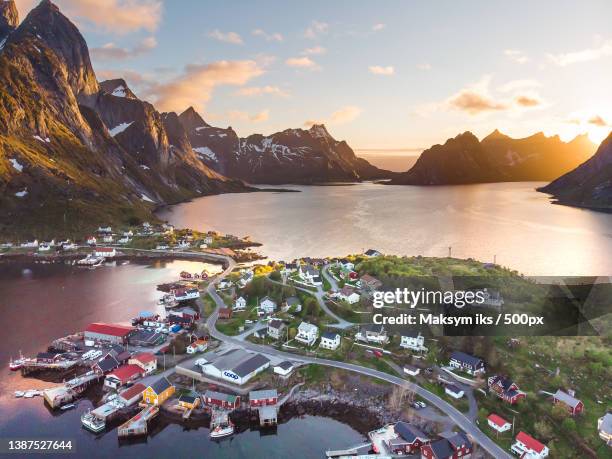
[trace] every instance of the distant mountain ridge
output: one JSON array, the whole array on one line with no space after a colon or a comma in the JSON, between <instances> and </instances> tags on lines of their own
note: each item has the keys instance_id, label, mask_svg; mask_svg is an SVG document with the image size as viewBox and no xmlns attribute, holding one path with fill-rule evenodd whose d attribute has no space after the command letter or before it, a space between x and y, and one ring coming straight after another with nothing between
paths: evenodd
<instances>
[{"instance_id":1,"label":"distant mountain ridge","mask_svg":"<svg viewBox=\"0 0 612 459\"><path fill-rule=\"evenodd\" d=\"M573 170L558 178L548 185L537 190L553 195L558 203L589 208L596 210L612 211L612 132L608 137L602 142L597 151L591 158Z\"/></svg>"},{"instance_id":2,"label":"distant mountain ridge","mask_svg":"<svg viewBox=\"0 0 612 459\"><path fill-rule=\"evenodd\" d=\"M439 185L481 183L512 181L546 181L551 180L569 171L592 155L595 148L586 135L578 136L570 142L564 142L557 136L547 137L540 132L526 138L514 139L496 130L480 141L472 132L465 132L448 140L442 145L435 145L424 151L411 169L390 181L391 184L415 185Z\"/></svg>"}]
</instances>

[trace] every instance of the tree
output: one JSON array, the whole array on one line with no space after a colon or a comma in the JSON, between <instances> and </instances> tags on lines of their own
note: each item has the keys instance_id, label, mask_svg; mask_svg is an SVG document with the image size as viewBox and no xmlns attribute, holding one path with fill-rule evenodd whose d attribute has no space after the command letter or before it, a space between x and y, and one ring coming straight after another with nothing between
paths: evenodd
<instances>
[{"instance_id":1,"label":"tree","mask_svg":"<svg viewBox=\"0 0 612 459\"><path fill-rule=\"evenodd\" d=\"M534 423L534 429L539 438L545 441L549 439L553 436L553 430L549 423L543 419Z\"/></svg>"},{"instance_id":2,"label":"tree","mask_svg":"<svg viewBox=\"0 0 612 459\"><path fill-rule=\"evenodd\" d=\"M575 422L573 418L567 417L569 418L564 419L561 425L563 429L569 432L575 432L577 427Z\"/></svg>"},{"instance_id":3,"label":"tree","mask_svg":"<svg viewBox=\"0 0 612 459\"><path fill-rule=\"evenodd\" d=\"M569 415L569 413L567 407L562 403L557 403L552 407L551 412L552 417L556 420L559 421L566 419Z\"/></svg>"}]
</instances>

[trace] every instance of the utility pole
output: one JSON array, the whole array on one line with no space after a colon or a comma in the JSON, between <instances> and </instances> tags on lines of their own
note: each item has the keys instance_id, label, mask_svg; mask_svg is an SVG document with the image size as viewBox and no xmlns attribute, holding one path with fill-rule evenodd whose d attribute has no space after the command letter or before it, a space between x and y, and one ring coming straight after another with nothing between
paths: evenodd
<instances>
[{"instance_id":1,"label":"utility pole","mask_svg":"<svg viewBox=\"0 0 612 459\"><path fill-rule=\"evenodd\" d=\"M450 245L448 248L448 257L451 258L452 251L452 247Z\"/></svg>"},{"instance_id":2,"label":"utility pole","mask_svg":"<svg viewBox=\"0 0 612 459\"><path fill-rule=\"evenodd\" d=\"M496 259L496 253L494 256L494 265L496 265L497 264Z\"/></svg>"}]
</instances>

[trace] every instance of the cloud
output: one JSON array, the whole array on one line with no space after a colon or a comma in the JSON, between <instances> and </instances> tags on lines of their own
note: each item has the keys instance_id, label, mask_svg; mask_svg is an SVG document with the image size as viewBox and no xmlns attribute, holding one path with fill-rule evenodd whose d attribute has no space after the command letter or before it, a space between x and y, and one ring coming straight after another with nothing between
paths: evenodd
<instances>
[{"instance_id":1,"label":"cloud","mask_svg":"<svg viewBox=\"0 0 612 459\"><path fill-rule=\"evenodd\" d=\"M310 22L312 23L307 28L304 33L304 37L310 39L316 39L323 35L327 34L329 30L329 24L323 22L315 21Z\"/></svg>"},{"instance_id":2,"label":"cloud","mask_svg":"<svg viewBox=\"0 0 612 459\"><path fill-rule=\"evenodd\" d=\"M521 50L513 49L508 49L504 50L504 55L514 62L519 64L523 64L528 62L530 60Z\"/></svg>"},{"instance_id":3,"label":"cloud","mask_svg":"<svg viewBox=\"0 0 612 459\"><path fill-rule=\"evenodd\" d=\"M244 60L240 61L220 61L207 64L191 64L186 66L182 74L166 82L158 83L152 81L146 89L146 95L152 98L158 108L162 111L181 110L193 105L204 105L210 99L215 88L222 85L242 86L252 79L264 73L264 69L256 62L252 60Z\"/></svg>"},{"instance_id":4,"label":"cloud","mask_svg":"<svg viewBox=\"0 0 612 459\"><path fill-rule=\"evenodd\" d=\"M90 49L90 52L93 58L99 60L124 60L136 57L145 53L153 49L157 46L157 40L153 37L147 37L141 41L138 45L131 49L117 47L114 43L108 43L100 47Z\"/></svg>"},{"instance_id":5,"label":"cloud","mask_svg":"<svg viewBox=\"0 0 612 459\"><path fill-rule=\"evenodd\" d=\"M386 26L386 24L382 23L377 23L372 26L372 31L376 32L379 31L383 30Z\"/></svg>"},{"instance_id":6,"label":"cloud","mask_svg":"<svg viewBox=\"0 0 612 459\"><path fill-rule=\"evenodd\" d=\"M309 127L315 124L323 124L336 125L348 123L352 121L358 117L363 111L360 107L350 105L341 108L333 112L329 117L322 119L317 120L313 119L308 120L304 122L304 127Z\"/></svg>"},{"instance_id":7,"label":"cloud","mask_svg":"<svg viewBox=\"0 0 612 459\"><path fill-rule=\"evenodd\" d=\"M595 115L588 119L587 123L595 126L602 127L607 127L612 126L612 124L609 123L604 120L604 118L599 115Z\"/></svg>"},{"instance_id":8,"label":"cloud","mask_svg":"<svg viewBox=\"0 0 612 459\"><path fill-rule=\"evenodd\" d=\"M313 47L304 49L301 54L304 55L318 55L325 54L327 50L324 47L320 46L315 46Z\"/></svg>"},{"instance_id":9,"label":"cloud","mask_svg":"<svg viewBox=\"0 0 612 459\"><path fill-rule=\"evenodd\" d=\"M236 95L249 97L253 96L270 95L275 95L281 97L288 97L289 95L287 92L276 86L265 86L261 87L245 87L238 90L234 93Z\"/></svg>"},{"instance_id":10,"label":"cloud","mask_svg":"<svg viewBox=\"0 0 612 459\"><path fill-rule=\"evenodd\" d=\"M269 119L269 111L270 110L266 109L262 111L255 114L250 114L246 112L237 110L230 110L228 113L228 117L233 120L245 121L256 122L261 122L265 121Z\"/></svg>"},{"instance_id":11,"label":"cloud","mask_svg":"<svg viewBox=\"0 0 612 459\"><path fill-rule=\"evenodd\" d=\"M273 41L282 42L284 39L283 35L279 33L267 33L265 30L261 29L255 29L252 31L252 35L261 37L265 39L267 41Z\"/></svg>"},{"instance_id":12,"label":"cloud","mask_svg":"<svg viewBox=\"0 0 612 459\"><path fill-rule=\"evenodd\" d=\"M291 67L309 69L314 70L319 68L317 64L313 60L308 57L292 57L294 58L289 58L285 61L286 65Z\"/></svg>"},{"instance_id":13,"label":"cloud","mask_svg":"<svg viewBox=\"0 0 612 459\"><path fill-rule=\"evenodd\" d=\"M153 32L157 29L161 20L163 7L161 0L55 0L63 13L77 23L90 24L97 28L110 33L124 34L143 29ZM36 2L32 0L17 0L17 5L22 18Z\"/></svg>"},{"instance_id":14,"label":"cloud","mask_svg":"<svg viewBox=\"0 0 612 459\"><path fill-rule=\"evenodd\" d=\"M432 67L431 64L427 63L421 63L416 65L417 69L425 71L431 70Z\"/></svg>"},{"instance_id":15,"label":"cloud","mask_svg":"<svg viewBox=\"0 0 612 459\"><path fill-rule=\"evenodd\" d=\"M208 33L209 37L222 42L240 45L243 44L243 40L239 34L235 32L228 32L224 33L217 29L216 29Z\"/></svg>"},{"instance_id":16,"label":"cloud","mask_svg":"<svg viewBox=\"0 0 612 459\"><path fill-rule=\"evenodd\" d=\"M493 111L506 110L508 105L494 100L473 90L467 89L460 90L460 92L448 99L448 105L452 108L457 110L464 111L471 115L476 115L484 112Z\"/></svg>"},{"instance_id":17,"label":"cloud","mask_svg":"<svg viewBox=\"0 0 612 459\"><path fill-rule=\"evenodd\" d=\"M392 66L388 66L384 67L380 66L369 66L368 68L370 72L371 73L377 75L382 75L389 76L394 74L394 67Z\"/></svg>"},{"instance_id":18,"label":"cloud","mask_svg":"<svg viewBox=\"0 0 612 459\"><path fill-rule=\"evenodd\" d=\"M557 54L548 54L547 56L550 61L559 66L565 66L577 63L597 60L603 57L612 56L612 40L606 40L599 47L585 49L583 50Z\"/></svg>"},{"instance_id":19,"label":"cloud","mask_svg":"<svg viewBox=\"0 0 612 459\"><path fill-rule=\"evenodd\" d=\"M536 97L533 97L525 95L522 95L515 97L515 101L519 106L524 107L535 107L541 105L542 103L540 99Z\"/></svg>"}]
</instances>

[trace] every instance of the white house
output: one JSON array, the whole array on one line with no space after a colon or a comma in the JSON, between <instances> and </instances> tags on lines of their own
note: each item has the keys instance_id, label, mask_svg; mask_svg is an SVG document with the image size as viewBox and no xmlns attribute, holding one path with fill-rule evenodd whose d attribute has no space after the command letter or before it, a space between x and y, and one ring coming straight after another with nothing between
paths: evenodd
<instances>
[{"instance_id":1,"label":"white house","mask_svg":"<svg viewBox=\"0 0 612 459\"><path fill-rule=\"evenodd\" d=\"M338 260L337 264L342 268L345 270L349 271L353 271L355 267L354 263L349 260L345 259L340 259L342 260Z\"/></svg>"},{"instance_id":2,"label":"white house","mask_svg":"<svg viewBox=\"0 0 612 459\"><path fill-rule=\"evenodd\" d=\"M221 290L227 289L231 287L232 286L232 282L228 280L221 280L218 284L218 289Z\"/></svg>"},{"instance_id":3,"label":"white house","mask_svg":"<svg viewBox=\"0 0 612 459\"><path fill-rule=\"evenodd\" d=\"M360 296L355 290L355 289L347 285L346 285L336 294L337 298L350 304L354 304L360 301Z\"/></svg>"},{"instance_id":4,"label":"white house","mask_svg":"<svg viewBox=\"0 0 612 459\"><path fill-rule=\"evenodd\" d=\"M39 245L38 239L33 241L28 241L20 244L20 247L23 248L37 248Z\"/></svg>"},{"instance_id":5,"label":"white house","mask_svg":"<svg viewBox=\"0 0 612 459\"><path fill-rule=\"evenodd\" d=\"M388 344L389 338L386 331L382 325L372 324L365 324L367 325L362 325L359 331L355 337L356 340L371 343L375 343L381 345Z\"/></svg>"},{"instance_id":6,"label":"white house","mask_svg":"<svg viewBox=\"0 0 612 459\"><path fill-rule=\"evenodd\" d=\"M521 457L532 459L542 459L548 456L549 452L548 448L543 444L529 435L522 431L516 436L515 442L511 447L511 451L517 454Z\"/></svg>"},{"instance_id":7,"label":"white house","mask_svg":"<svg viewBox=\"0 0 612 459\"><path fill-rule=\"evenodd\" d=\"M160 244L156 246L156 250L167 250L169 249L169 245L167 244Z\"/></svg>"},{"instance_id":8,"label":"white house","mask_svg":"<svg viewBox=\"0 0 612 459\"><path fill-rule=\"evenodd\" d=\"M400 347L417 351L424 351L428 349L424 345L424 338L419 331L413 330L407 330L402 332L400 344Z\"/></svg>"},{"instance_id":9,"label":"white house","mask_svg":"<svg viewBox=\"0 0 612 459\"><path fill-rule=\"evenodd\" d=\"M277 309L277 305L276 302L271 299L267 296L260 301L259 308L259 310L264 314L271 314Z\"/></svg>"},{"instance_id":10,"label":"white house","mask_svg":"<svg viewBox=\"0 0 612 459\"><path fill-rule=\"evenodd\" d=\"M292 312L297 313L301 312L301 304L299 298L295 297L288 297L285 301L285 305L282 310L284 311L282 312L288 312L292 308Z\"/></svg>"},{"instance_id":11,"label":"white house","mask_svg":"<svg viewBox=\"0 0 612 459\"><path fill-rule=\"evenodd\" d=\"M301 322L298 328L298 332L295 338L298 341L311 347L316 341L318 337L318 328L316 325L305 322Z\"/></svg>"},{"instance_id":12,"label":"white house","mask_svg":"<svg viewBox=\"0 0 612 459\"><path fill-rule=\"evenodd\" d=\"M612 413L606 413L604 416L598 419L598 430L600 438L605 441L607 445L612 446Z\"/></svg>"},{"instance_id":13,"label":"white house","mask_svg":"<svg viewBox=\"0 0 612 459\"><path fill-rule=\"evenodd\" d=\"M419 373L420 375L420 369L416 367L408 365L405 365L403 369L404 373L405 373L411 376L417 376Z\"/></svg>"},{"instance_id":14,"label":"white house","mask_svg":"<svg viewBox=\"0 0 612 459\"><path fill-rule=\"evenodd\" d=\"M453 351L450 358L449 362L449 366L459 369L468 373L469 374L474 375L485 372L485 364L483 360L477 357L458 351Z\"/></svg>"},{"instance_id":15,"label":"white house","mask_svg":"<svg viewBox=\"0 0 612 459\"><path fill-rule=\"evenodd\" d=\"M47 252L51 250L51 246L49 244L45 243L41 243L38 248L38 251L41 252Z\"/></svg>"},{"instance_id":16,"label":"white house","mask_svg":"<svg viewBox=\"0 0 612 459\"><path fill-rule=\"evenodd\" d=\"M500 433L510 430L512 426L512 424L499 416L495 414L490 414L487 419L488 425L495 430Z\"/></svg>"},{"instance_id":17,"label":"white house","mask_svg":"<svg viewBox=\"0 0 612 459\"><path fill-rule=\"evenodd\" d=\"M460 388L454 385L449 385L445 386L445 393L450 396L456 399L461 399L464 395L464 391Z\"/></svg>"},{"instance_id":18,"label":"white house","mask_svg":"<svg viewBox=\"0 0 612 459\"><path fill-rule=\"evenodd\" d=\"M104 234L102 238L102 242L107 243L111 243L113 242L113 238L112 234Z\"/></svg>"},{"instance_id":19,"label":"white house","mask_svg":"<svg viewBox=\"0 0 612 459\"><path fill-rule=\"evenodd\" d=\"M97 230L98 233L112 233L112 227L110 226L106 226L108 227L99 227Z\"/></svg>"},{"instance_id":20,"label":"white house","mask_svg":"<svg viewBox=\"0 0 612 459\"><path fill-rule=\"evenodd\" d=\"M284 378L285 378L291 375L295 367L294 366L290 361L284 361L273 367L273 371L274 373L279 375Z\"/></svg>"},{"instance_id":21,"label":"white house","mask_svg":"<svg viewBox=\"0 0 612 459\"><path fill-rule=\"evenodd\" d=\"M244 288L247 285L252 281L254 277L254 273L253 271L249 269L250 270L244 270L242 273L240 278L237 283L240 288Z\"/></svg>"},{"instance_id":22,"label":"white house","mask_svg":"<svg viewBox=\"0 0 612 459\"><path fill-rule=\"evenodd\" d=\"M341 341L341 337L338 333L330 332L322 332L319 347L322 348L332 350L336 350L340 345Z\"/></svg>"},{"instance_id":23,"label":"white house","mask_svg":"<svg viewBox=\"0 0 612 459\"><path fill-rule=\"evenodd\" d=\"M212 244L213 242L213 237L211 236L206 236L203 240L204 243L208 245Z\"/></svg>"},{"instance_id":24,"label":"white house","mask_svg":"<svg viewBox=\"0 0 612 459\"><path fill-rule=\"evenodd\" d=\"M273 319L268 323L267 332L268 336L274 339L282 339L285 335L285 331L287 327L283 321L279 319Z\"/></svg>"},{"instance_id":25,"label":"white house","mask_svg":"<svg viewBox=\"0 0 612 459\"><path fill-rule=\"evenodd\" d=\"M100 257L111 258L116 256L116 249L112 247L98 247L94 249L94 254L96 257Z\"/></svg>"},{"instance_id":26,"label":"white house","mask_svg":"<svg viewBox=\"0 0 612 459\"><path fill-rule=\"evenodd\" d=\"M307 284L318 286L322 284L318 269L311 265L300 265L298 271L298 275L303 282Z\"/></svg>"},{"instance_id":27,"label":"white house","mask_svg":"<svg viewBox=\"0 0 612 459\"><path fill-rule=\"evenodd\" d=\"M235 311L242 311L246 309L247 302L245 298L241 296L235 301L233 309Z\"/></svg>"},{"instance_id":28,"label":"white house","mask_svg":"<svg viewBox=\"0 0 612 459\"><path fill-rule=\"evenodd\" d=\"M377 257L382 255L382 253L374 249L368 249L364 254L368 257Z\"/></svg>"},{"instance_id":29,"label":"white house","mask_svg":"<svg viewBox=\"0 0 612 459\"><path fill-rule=\"evenodd\" d=\"M131 241L129 237L125 236L121 238L117 241L120 244L127 244Z\"/></svg>"}]
</instances>

